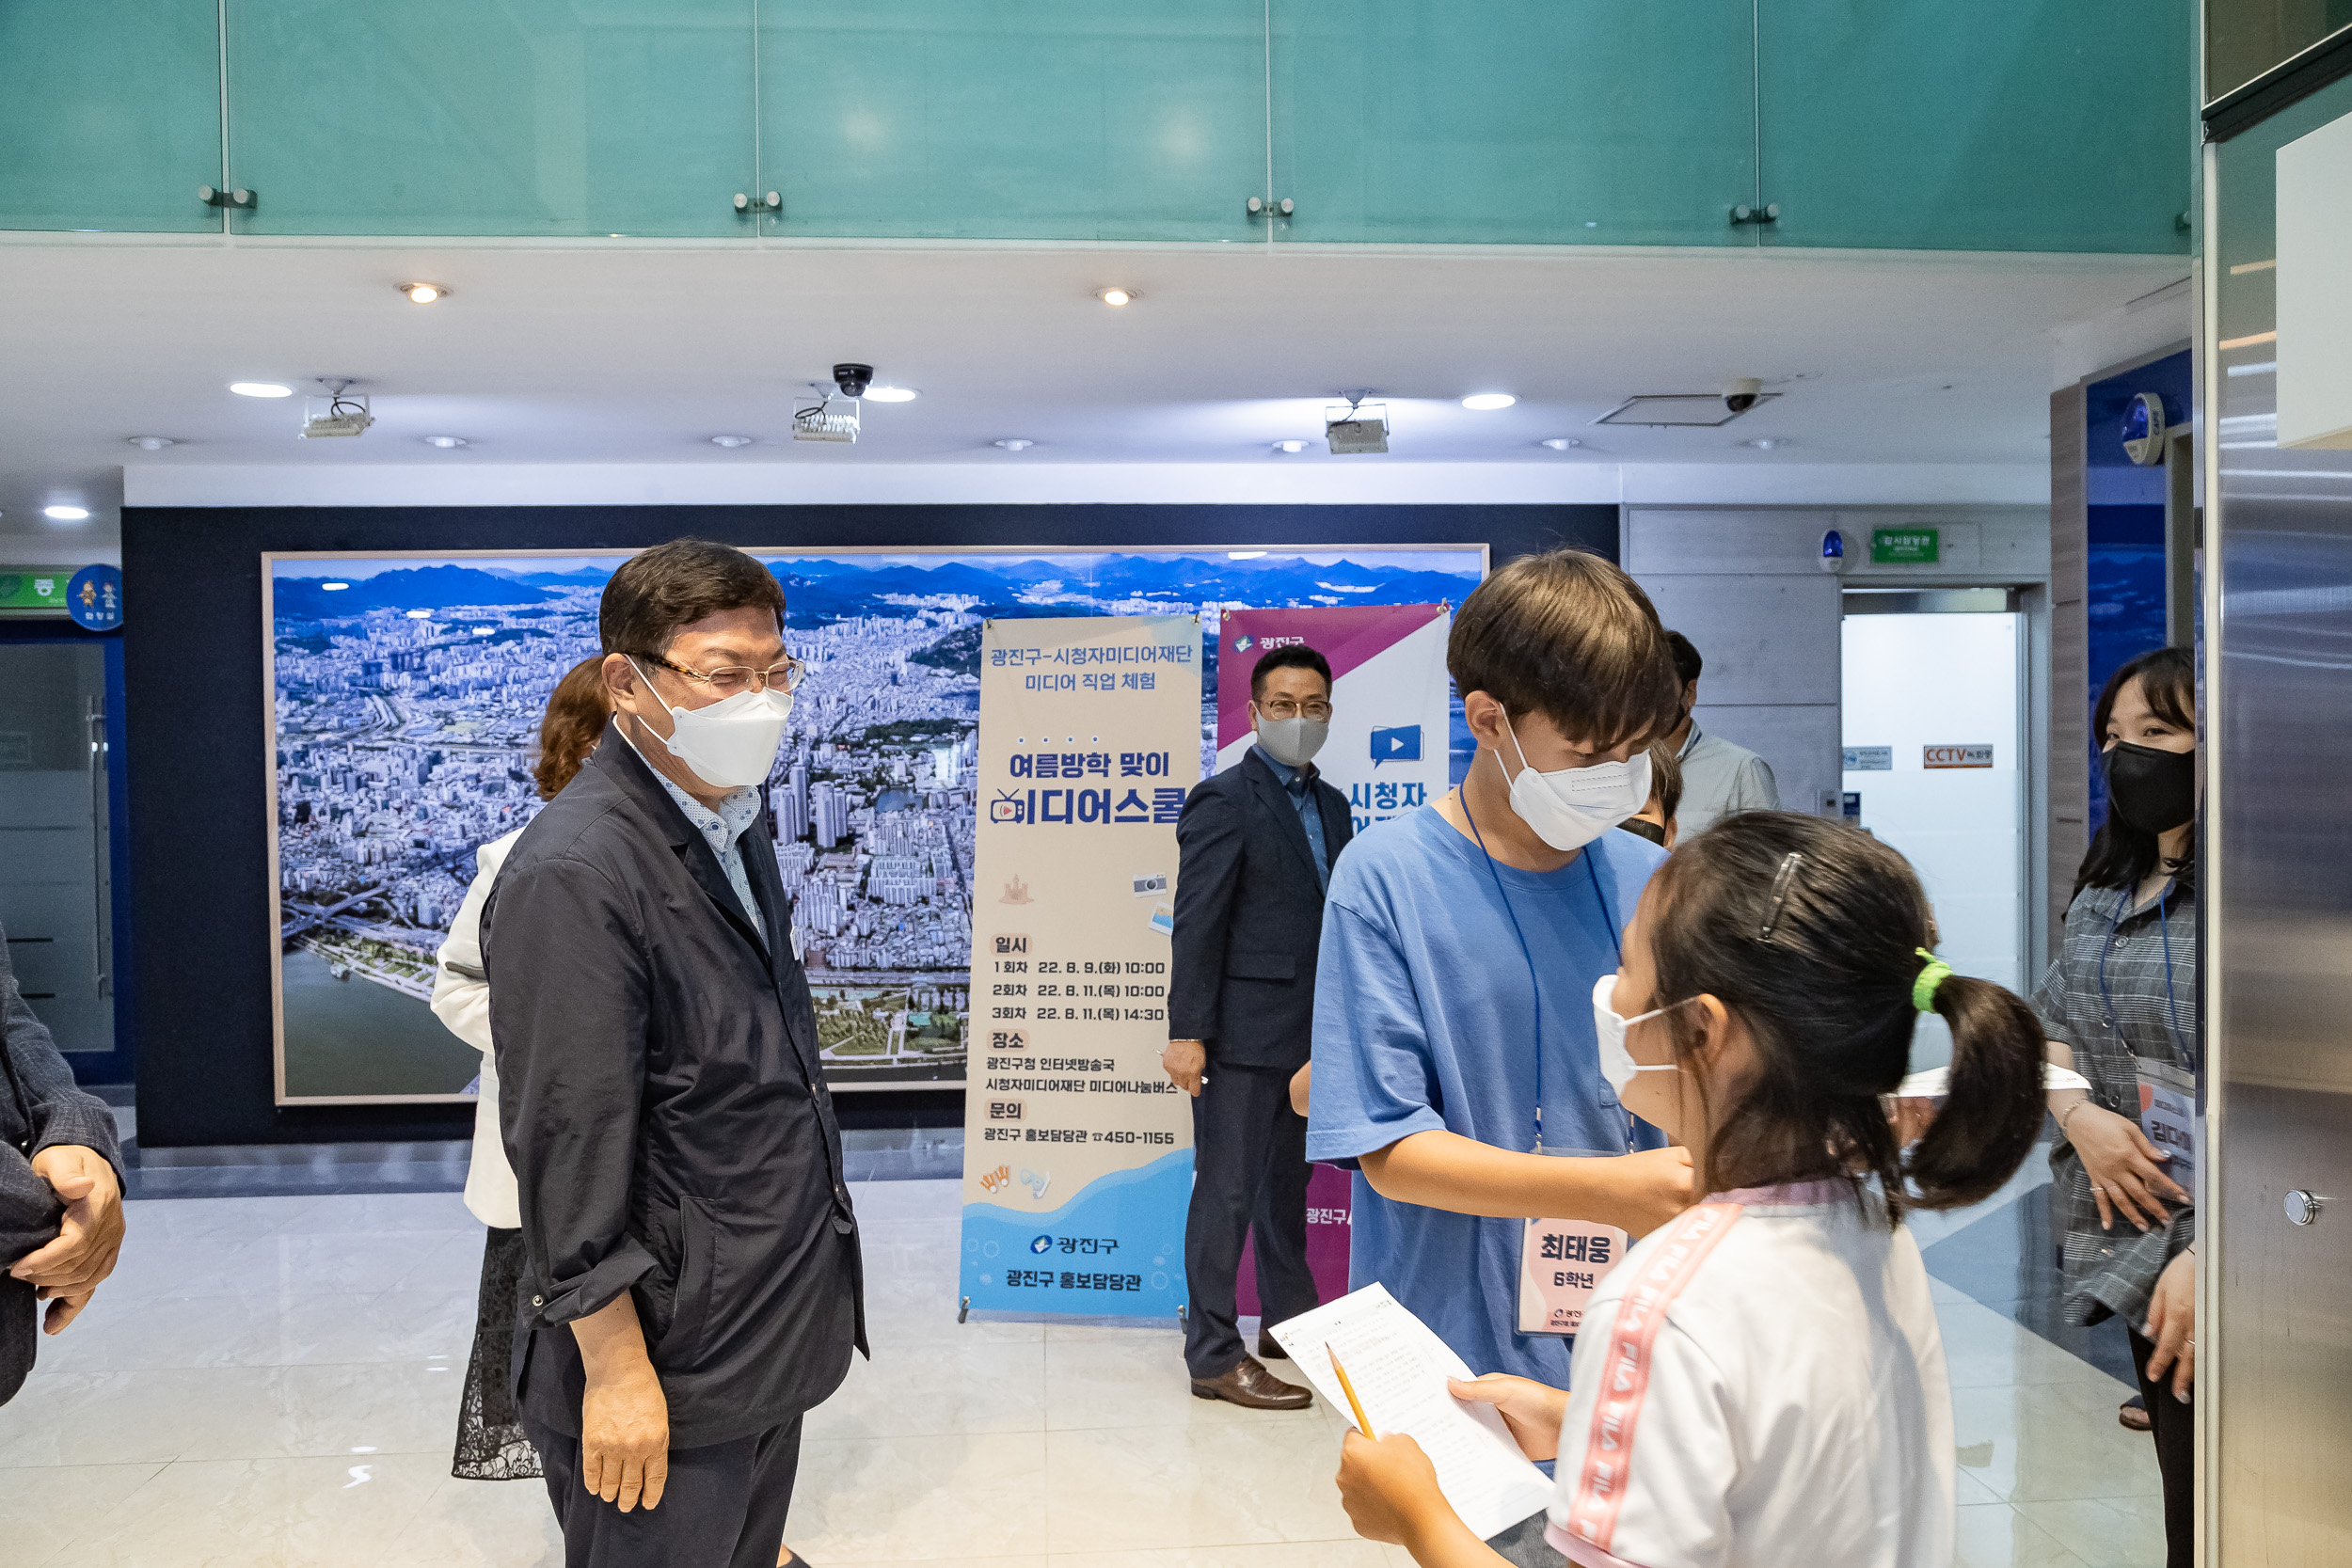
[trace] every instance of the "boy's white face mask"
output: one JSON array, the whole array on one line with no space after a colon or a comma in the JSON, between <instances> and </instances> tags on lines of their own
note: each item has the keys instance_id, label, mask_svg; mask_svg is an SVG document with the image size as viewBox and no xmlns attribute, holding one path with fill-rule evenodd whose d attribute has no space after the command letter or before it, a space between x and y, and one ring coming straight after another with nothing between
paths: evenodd
<instances>
[{"instance_id":1,"label":"boy's white face mask","mask_svg":"<svg viewBox=\"0 0 2352 1568\"><path fill-rule=\"evenodd\" d=\"M1637 815L1650 799L1651 768L1646 750L1629 760L1540 773L1529 766L1506 714L1505 726L1523 768L1510 782L1509 799L1512 808L1545 843L1559 851L1576 850Z\"/></svg>"}]
</instances>

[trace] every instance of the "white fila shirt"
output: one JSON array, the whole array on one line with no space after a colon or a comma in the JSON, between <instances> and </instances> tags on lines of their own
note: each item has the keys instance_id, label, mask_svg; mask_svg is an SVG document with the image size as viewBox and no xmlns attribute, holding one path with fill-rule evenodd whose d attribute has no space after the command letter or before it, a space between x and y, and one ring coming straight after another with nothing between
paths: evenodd
<instances>
[{"instance_id":1,"label":"white fila shirt","mask_svg":"<svg viewBox=\"0 0 2352 1568\"><path fill-rule=\"evenodd\" d=\"M1603 1568L1948 1568L1954 1554L1954 1431L1947 1371L1922 1259L1908 1230L1889 1230L1881 1203L1841 1180L1721 1194L1641 1241L1598 1286L1576 1346L1547 1539L1575 1564Z\"/></svg>"}]
</instances>

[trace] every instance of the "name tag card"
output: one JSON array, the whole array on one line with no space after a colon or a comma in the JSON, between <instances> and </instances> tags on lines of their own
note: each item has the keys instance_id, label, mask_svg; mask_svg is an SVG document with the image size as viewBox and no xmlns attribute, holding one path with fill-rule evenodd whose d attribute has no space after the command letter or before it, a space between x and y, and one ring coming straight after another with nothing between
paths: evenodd
<instances>
[{"instance_id":1,"label":"name tag card","mask_svg":"<svg viewBox=\"0 0 2352 1568\"><path fill-rule=\"evenodd\" d=\"M2138 1056L2136 1061L2137 1070L2141 1129L2152 1145L2172 1157L2163 1165L2167 1175L2185 1191L2194 1195L2197 1166L2201 1163L2201 1129L2197 1113L2194 1075L2176 1064Z\"/></svg>"},{"instance_id":2,"label":"name tag card","mask_svg":"<svg viewBox=\"0 0 2352 1568\"><path fill-rule=\"evenodd\" d=\"M1621 1259L1629 1244L1627 1234L1613 1227L1573 1220L1528 1219L1523 1236L1518 1328L1520 1333L1571 1336L1579 1332L1587 1307L1597 1284Z\"/></svg>"}]
</instances>

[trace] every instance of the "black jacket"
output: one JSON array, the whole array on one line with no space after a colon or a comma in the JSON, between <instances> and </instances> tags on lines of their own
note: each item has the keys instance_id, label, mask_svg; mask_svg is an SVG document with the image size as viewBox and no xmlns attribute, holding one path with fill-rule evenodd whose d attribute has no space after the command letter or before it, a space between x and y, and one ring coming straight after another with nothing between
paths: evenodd
<instances>
[{"instance_id":1,"label":"black jacket","mask_svg":"<svg viewBox=\"0 0 2352 1568\"><path fill-rule=\"evenodd\" d=\"M865 1342L859 1245L805 974L789 943L790 913L764 821L737 841L774 951L745 918L716 855L632 747L610 726L592 759L516 841L483 909L482 932L504 1143L517 1175L527 1295L515 1362L524 1414L565 1434L579 1434L584 1377L571 1324L630 1289L667 1401L674 1449L725 1442L788 1420L830 1395Z\"/></svg>"},{"instance_id":2,"label":"black jacket","mask_svg":"<svg viewBox=\"0 0 2352 1568\"><path fill-rule=\"evenodd\" d=\"M1176 828L1180 857L1175 904L1168 1013L1170 1038L1206 1040L1212 1061L1295 1071L1309 1060L1315 974L1325 902L1310 843L1294 800L1255 745L1238 765L1203 780L1190 792ZM1310 785L1322 815L1327 861L1333 869L1353 831L1346 799L1317 776Z\"/></svg>"},{"instance_id":3,"label":"black jacket","mask_svg":"<svg viewBox=\"0 0 2352 1568\"><path fill-rule=\"evenodd\" d=\"M33 1366L38 1338L36 1287L4 1273L8 1267L56 1237L64 1210L45 1180L29 1168L29 1157L53 1145L90 1147L106 1158L122 1180L122 1162L113 1114L102 1101L79 1090L49 1031L24 1001L14 977L4 933L0 931L0 1404L13 1396Z\"/></svg>"}]
</instances>

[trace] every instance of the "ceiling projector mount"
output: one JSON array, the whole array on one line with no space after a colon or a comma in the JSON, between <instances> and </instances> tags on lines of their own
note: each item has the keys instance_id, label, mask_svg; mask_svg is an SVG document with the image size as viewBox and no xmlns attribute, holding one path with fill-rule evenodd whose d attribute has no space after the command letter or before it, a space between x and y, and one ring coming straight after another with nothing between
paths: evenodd
<instances>
[{"instance_id":1,"label":"ceiling projector mount","mask_svg":"<svg viewBox=\"0 0 2352 1568\"><path fill-rule=\"evenodd\" d=\"M324 399L306 399L304 425L301 434L304 439L331 437L357 438L374 422L367 395L352 396L346 394L355 382L347 377L317 377L326 394ZM323 411L316 410L321 401L326 404Z\"/></svg>"}]
</instances>

